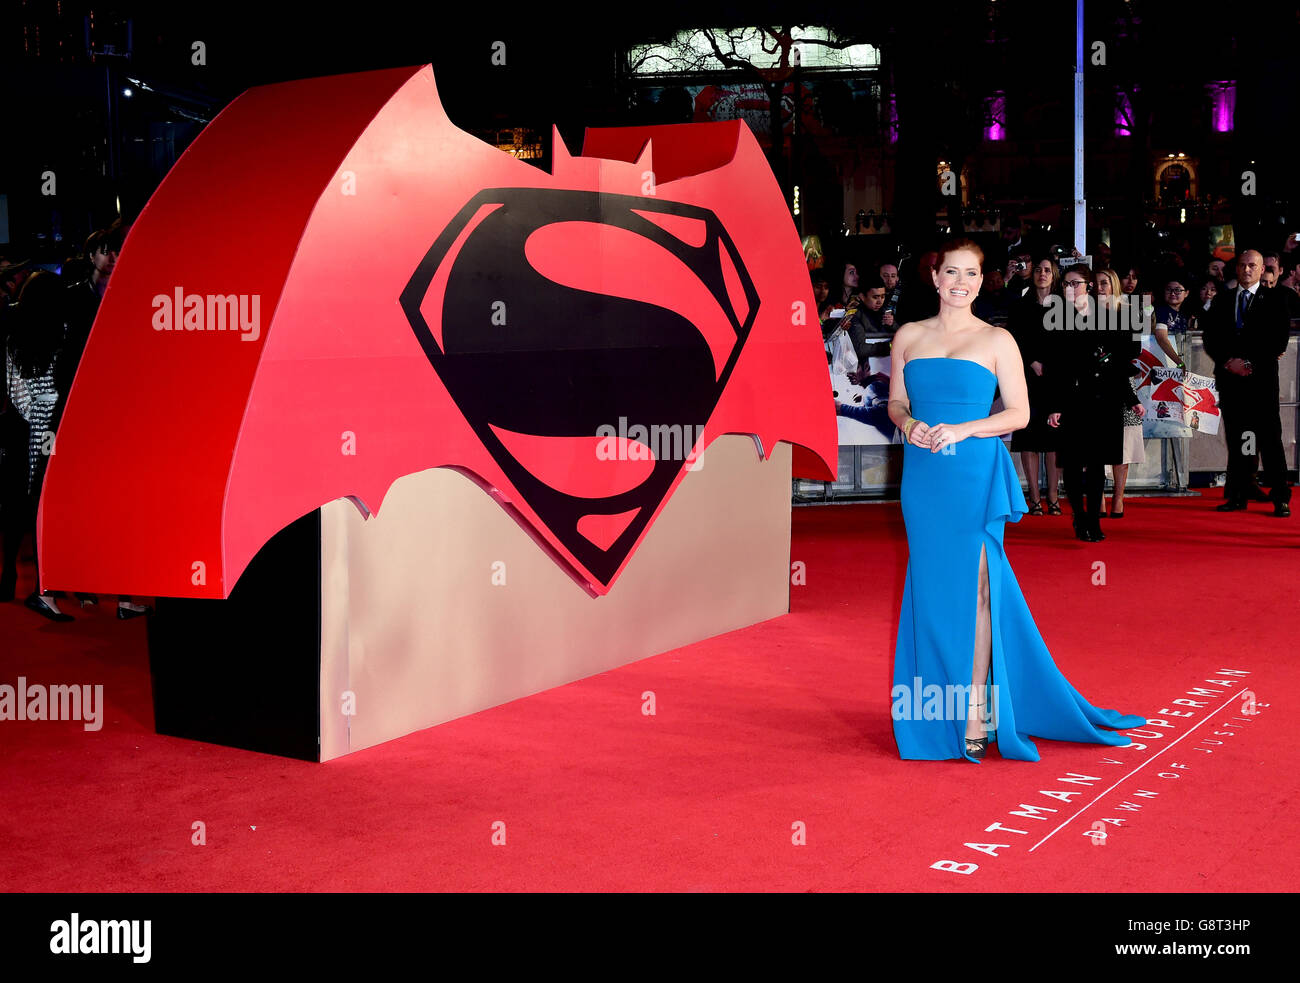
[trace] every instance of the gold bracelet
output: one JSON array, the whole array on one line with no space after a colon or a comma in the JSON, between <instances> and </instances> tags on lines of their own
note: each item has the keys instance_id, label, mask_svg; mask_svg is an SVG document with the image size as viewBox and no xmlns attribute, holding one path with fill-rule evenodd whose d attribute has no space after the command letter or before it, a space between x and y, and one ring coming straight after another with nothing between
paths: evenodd
<instances>
[{"instance_id":1,"label":"gold bracelet","mask_svg":"<svg viewBox=\"0 0 1300 983\"><path fill-rule=\"evenodd\" d=\"M911 429L919 422L916 418L909 416L908 420L903 427L903 432L905 440L909 440Z\"/></svg>"}]
</instances>

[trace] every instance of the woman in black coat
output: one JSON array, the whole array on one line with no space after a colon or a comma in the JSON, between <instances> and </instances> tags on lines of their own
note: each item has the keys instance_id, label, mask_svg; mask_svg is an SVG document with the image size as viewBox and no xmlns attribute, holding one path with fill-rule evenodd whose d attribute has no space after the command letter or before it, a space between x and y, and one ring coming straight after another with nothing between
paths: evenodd
<instances>
[{"instance_id":1,"label":"woman in black coat","mask_svg":"<svg viewBox=\"0 0 1300 983\"><path fill-rule=\"evenodd\" d=\"M1076 535L1081 540L1092 542L1106 538L1100 527L1105 464L1122 458L1124 409L1139 405L1128 378L1132 359L1137 355L1140 342L1134 342L1130 331L1104 330L1092 307L1090 314L1089 294L1094 275L1089 268L1081 264L1069 267L1061 278L1060 323L1056 325L1050 355L1051 400L1052 410L1047 423L1059 429L1061 441L1060 457Z\"/></svg>"},{"instance_id":2,"label":"woman in black coat","mask_svg":"<svg viewBox=\"0 0 1300 983\"><path fill-rule=\"evenodd\" d=\"M1043 454L1047 480L1047 508L1050 515L1062 515L1057 496L1059 484L1057 453L1060 441L1058 432L1048 425L1050 382L1048 360L1052 339L1044 324L1048 301L1057 294L1058 265L1050 255L1042 255L1033 262L1030 289L1021 297L1011 302L1007 325L1021 352L1030 407L1030 422L1026 427L1013 433L1010 451L1020 454L1022 467L1027 483L1028 511L1030 515L1044 515L1039 486L1039 454Z\"/></svg>"}]
</instances>

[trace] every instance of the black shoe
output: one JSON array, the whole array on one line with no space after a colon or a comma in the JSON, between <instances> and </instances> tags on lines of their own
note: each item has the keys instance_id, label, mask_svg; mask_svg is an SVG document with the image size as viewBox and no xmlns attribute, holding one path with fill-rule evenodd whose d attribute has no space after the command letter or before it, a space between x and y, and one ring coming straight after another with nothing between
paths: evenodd
<instances>
[{"instance_id":1,"label":"black shoe","mask_svg":"<svg viewBox=\"0 0 1300 983\"><path fill-rule=\"evenodd\" d=\"M75 621L73 617L63 612L56 611L52 609L42 601L40 595L33 593L24 601L25 606L50 620L62 623Z\"/></svg>"},{"instance_id":2,"label":"black shoe","mask_svg":"<svg viewBox=\"0 0 1300 983\"><path fill-rule=\"evenodd\" d=\"M1219 512L1229 512L1248 509L1245 501L1229 500L1215 507L1215 510Z\"/></svg>"},{"instance_id":3,"label":"black shoe","mask_svg":"<svg viewBox=\"0 0 1300 983\"><path fill-rule=\"evenodd\" d=\"M147 614L149 609L147 607L138 611L123 607L119 604L117 611L117 618L120 620L129 620Z\"/></svg>"},{"instance_id":4,"label":"black shoe","mask_svg":"<svg viewBox=\"0 0 1300 983\"><path fill-rule=\"evenodd\" d=\"M1075 521L1074 526L1074 531L1077 538L1085 542L1092 542L1096 541L1093 533L1090 528L1084 525L1079 521Z\"/></svg>"},{"instance_id":5,"label":"black shoe","mask_svg":"<svg viewBox=\"0 0 1300 983\"><path fill-rule=\"evenodd\" d=\"M1047 500L1047 514L1053 516L1061 516L1063 513L1058 500L1052 499Z\"/></svg>"},{"instance_id":6,"label":"black shoe","mask_svg":"<svg viewBox=\"0 0 1300 983\"><path fill-rule=\"evenodd\" d=\"M1282 502L1274 503L1274 517L1289 517L1291 513L1288 503Z\"/></svg>"},{"instance_id":7,"label":"black shoe","mask_svg":"<svg viewBox=\"0 0 1300 983\"><path fill-rule=\"evenodd\" d=\"M1090 530L1093 540L1098 542L1104 540L1106 537L1105 533L1102 531L1098 520L1094 519Z\"/></svg>"},{"instance_id":8,"label":"black shoe","mask_svg":"<svg viewBox=\"0 0 1300 983\"><path fill-rule=\"evenodd\" d=\"M966 754L977 760L982 760L985 756L987 750L988 740L987 736L982 738L976 739L965 738L965 744Z\"/></svg>"},{"instance_id":9,"label":"black shoe","mask_svg":"<svg viewBox=\"0 0 1300 983\"><path fill-rule=\"evenodd\" d=\"M74 595L83 609L90 606L94 606L98 604L98 596L94 594L81 592L75 592Z\"/></svg>"}]
</instances>

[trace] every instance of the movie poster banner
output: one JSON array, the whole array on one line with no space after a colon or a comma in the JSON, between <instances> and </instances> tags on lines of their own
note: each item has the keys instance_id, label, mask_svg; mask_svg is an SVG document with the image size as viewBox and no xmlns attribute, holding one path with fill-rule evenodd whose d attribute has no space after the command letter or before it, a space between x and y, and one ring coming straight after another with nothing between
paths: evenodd
<instances>
[{"instance_id":1,"label":"movie poster banner","mask_svg":"<svg viewBox=\"0 0 1300 983\"><path fill-rule=\"evenodd\" d=\"M863 445L884 445L902 442L901 434L888 416L891 357L869 357L866 370L849 373L835 370L843 367L843 362L831 365L831 387L836 406L839 440L840 446Z\"/></svg>"},{"instance_id":2,"label":"movie poster banner","mask_svg":"<svg viewBox=\"0 0 1300 983\"><path fill-rule=\"evenodd\" d=\"M1143 418L1143 436L1149 438L1190 437L1197 433L1215 435L1219 432L1220 412L1214 378L1176 368L1166 367L1158 354L1145 347L1133 364L1142 371L1133 384L1145 411Z\"/></svg>"}]
</instances>

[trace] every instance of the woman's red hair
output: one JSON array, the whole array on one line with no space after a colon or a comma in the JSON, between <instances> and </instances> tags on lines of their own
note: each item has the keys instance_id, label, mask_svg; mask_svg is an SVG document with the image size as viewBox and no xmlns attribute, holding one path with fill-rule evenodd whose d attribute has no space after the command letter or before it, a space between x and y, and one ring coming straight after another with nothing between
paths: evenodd
<instances>
[{"instance_id":1,"label":"woman's red hair","mask_svg":"<svg viewBox=\"0 0 1300 983\"><path fill-rule=\"evenodd\" d=\"M977 264L982 272L984 261L984 253L976 243L966 238L958 238L947 241L940 247L934 268L937 271L943 264L948 254L957 251L968 251L974 253L977 257Z\"/></svg>"}]
</instances>

